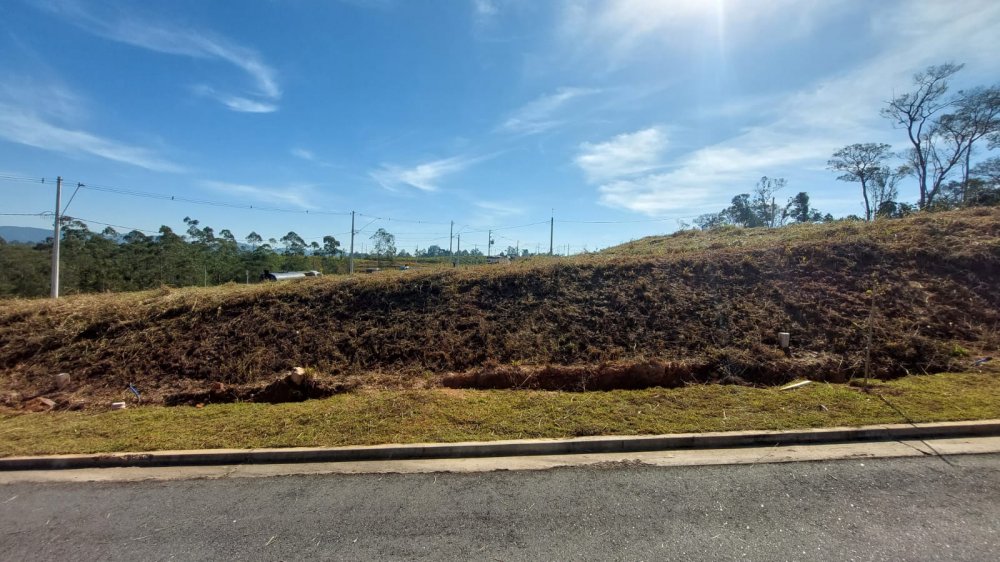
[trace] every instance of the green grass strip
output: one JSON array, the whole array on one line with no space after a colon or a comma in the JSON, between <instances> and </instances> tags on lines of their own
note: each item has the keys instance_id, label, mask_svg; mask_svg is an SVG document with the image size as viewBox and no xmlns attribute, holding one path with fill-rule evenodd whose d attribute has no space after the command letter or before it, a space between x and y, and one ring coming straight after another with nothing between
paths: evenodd
<instances>
[{"instance_id":1,"label":"green grass strip","mask_svg":"<svg viewBox=\"0 0 1000 562\"><path fill-rule=\"evenodd\" d=\"M368 445L372 444L569 437L591 435L621 435L748 430L769 430L907 422L898 412L883 402L877 394L883 395L912 421L925 422L1000 418L1000 374L920 375L874 385L869 395L852 386L817 383L792 391L720 385L699 385L682 388L582 393L523 391L430 390L360 392L300 403L274 405L258 404L210 405L206 407L143 407L117 411L0 415L0 452L1 456L190 449Z\"/></svg>"}]
</instances>

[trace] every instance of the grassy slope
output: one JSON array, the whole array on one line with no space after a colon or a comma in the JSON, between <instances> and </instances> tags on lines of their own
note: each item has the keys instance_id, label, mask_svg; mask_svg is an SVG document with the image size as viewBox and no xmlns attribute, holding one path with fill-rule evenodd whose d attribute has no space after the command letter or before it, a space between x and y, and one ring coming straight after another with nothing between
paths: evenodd
<instances>
[{"instance_id":1,"label":"grassy slope","mask_svg":"<svg viewBox=\"0 0 1000 562\"><path fill-rule=\"evenodd\" d=\"M103 413L66 412L0 416L0 456L17 455L213 448L362 445L366 444L567 437L602 434L656 434L682 432L776 429L1000 418L1000 376L995 372L908 377L874 385L871 395L843 384L816 384L792 391L724 385L695 385L683 388L583 393L528 391L413 390L354 393L300 403L275 405L257 404L210 405L202 409L191 407L150 407ZM879 393L907 416L905 418L881 400Z\"/></svg>"},{"instance_id":2,"label":"grassy slope","mask_svg":"<svg viewBox=\"0 0 1000 562\"><path fill-rule=\"evenodd\" d=\"M329 277L293 283L80 296L58 300L17 300L0 303L0 390L30 395L49 391L50 373L70 371L79 385L68 398L117 395L132 381L154 400L181 389L204 389L210 381L255 385L295 365L311 367L331 381L357 376L376 386L405 387L435 386L447 373L469 371L472 375L452 377L459 385L524 380L546 389L545 376L523 376L517 369L551 366L585 366L579 380L599 383L609 373L627 381L637 374L626 368L611 373L607 365L656 363L660 372L680 372L679 380L746 380L763 383L781 382L804 372L821 379L842 380L861 372L871 287L876 287L877 310L873 351L875 373L888 377L954 368L953 346L995 349L1000 310L1000 209L977 209L874 224L799 225L771 231L734 229L645 239L592 256L433 272L393 272L350 279ZM791 330L797 354L789 361L775 350L775 332Z\"/></svg>"}]
</instances>

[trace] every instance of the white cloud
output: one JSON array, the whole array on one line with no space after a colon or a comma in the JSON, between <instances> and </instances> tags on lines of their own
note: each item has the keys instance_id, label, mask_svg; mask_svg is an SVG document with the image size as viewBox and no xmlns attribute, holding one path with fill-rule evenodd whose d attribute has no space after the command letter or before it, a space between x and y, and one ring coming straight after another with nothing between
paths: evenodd
<instances>
[{"instance_id":1,"label":"white cloud","mask_svg":"<svg viewBox=\"0 0 1000 562\"><path fill-rule=\"evenodd\" d=\"M311 202L315 195L312 185L304 184L297 184L286 186L261 186L208 180L200 182L204 187L236 196L245 196L257 201L281 205L289 205L304 209L311 209L315 207Z\"/></svg>"},{"instance_id":2,"label":"white cloud","mask_svg":"<svg viewBox=\"0 0 1000 562\"><path fill-rule=\"evenodd\" d=\"M490 212L496 215L506 217L524 214L524 209L520 207L511 205L510 204L484 200L474 202L474 205L479 208Z\"/></svg>"},{"instance_id":3,"label":"white cloud","mask_svg":"<svg viewBox=\"0 0 1000 562\"><path fill-rule=\"evenodd\" d=\"M967 62L983 76L1000 72L1000 62L991 54L996 30L1000 25L1000 3L976 0L965 3L962 10L935 2L912 2L906 10L877 12L871 23L876 32L885 34L888 46L854 68L815 82L809 87L773 97L767 122L745 129L721 142L697 149L668 162L669 171L606 181L599 188L601 203L651 215L667 212L702 211L722 207L731 196L750 188L761 175L783 176L823 169L831 153L840 147L855 142L890 142L901 148L905 136L892 129L878 113L884 102L896 92L910 88L910 75L928 65L954 60ZM759 107L759 99L746 107Z\"/></svg>"},{"instance_id":4,"label":"white cloud","mask_svg":"<svg viewBox=\"0 0 1000 562\"><path fill-rule=\"evenodd\" d=\"M204 85L199 85L192 88L197 94L214 99L234 111L249 113L270 113L278 110L278 106L273 103L265 101L259 101L240 96L233 95L219 92L212 88Z\"/></svg>"},{"instance_id":5,"label":"white cloud","mask_svg":"<svg viewBox=\"0 0 1000 562\"><path fill-rule=\"evenodd\" d=\"M496 0L473 0L473 5L476 15L482 17L488 17L493 16L499 13L499 9L495 1Z\"/></svg>"},{"instance_id":6,"label":"white cloud","mask_svg":"<svg viewBox=\"0 0 1000 562\"><path fill-rule=\"evenodd\" d=\"M558 89L556 92L539 97L516 110L499 126L500 130L511 133L532 134L540 133L560 125L563 121L556 118L555 114L574 99L598 93L600 91L595 89L566 87Z\"/></svg>"},{"instance_id":7,"label":"white cloud","mask_svg":"<svg viewBox=\"0 0 1000 562\"><path fill-rule=\"evenodd\" d=\"M660 127L652 127L639 131L618 135L605 142L593 144L585 142L581 144L580 151L574 161L584 172L590 182L599 182L648 171L662 166L661 159L667 145L666 135Z\"/></svg>"},{"instance_id":8,"label":"white cloud","mask_svg":"<svg viewBox=\"0 0 1000 562\"><path fill-rule=\"evenodd\" d=\"M462 157L453 157L422 163L412 167L402 167L394 165L384 165L377 170L370 172L370 176L384 188L394 190L401 186L409 186L423 191L430 192L438 190L440 181L445 177L462 171L479 160Z\"/></svg>"},{"instance_id":9,"label":"white cloud","mask_svg":"<svg viewBox=\"0 0 1000 562\"><path fill-rule=\"evenodd\" d=\"M308 161L316 161L316 156L312 151L299 147L295 147L290 150L290 154L298 158Z\"/></svg>"},{"instance_id":10,"label":"white cloud","mask_svg":"<svg viewBox=\"0 0 1000 562\"><path fill-rule=\"evenodd\" d=\"M147 148L132 145L82 130L77 123L84 118L83 102L66 88L57 84L41 84L13 77L0 87L0 138L16 143L70 155L90 155L155 171L170 172L182 172L183 168Z\"/></svg>"},{"instance_id":11,"label":"white cloud","mask_svg":"<svg viewBox=\"0 0 1000 562\"><path fill-rule=\"evenodd\" d=\"M184 171L182 167L159 156L152 150L130 145L83 131L66 128L54 124L37 115L0 103L0 137L12 142L68 154L87 154L156 171L169 172L177 172Z\"/></svg>"},{"instance_id":12,"label":"white cloud","mask_svg":"<svg viewBox=\"0 0 1000 562\"><path fill-rule=\"evenodd\" d=\"M200 92L214 98L235 111L260 113L277 110L273 102L279 100L282 93L274 70L263 61L255 51L210 32L176 27L161 23L146 22L121 12L108 10L100 15L75 0L56 0L45 3L42 7L87 31L104 38L160 53L226 62L240 69L250 77L255 85L254 96L262 99L254 101L245 96L217 93L211 88Z\"/></svg>"}]
</instances>

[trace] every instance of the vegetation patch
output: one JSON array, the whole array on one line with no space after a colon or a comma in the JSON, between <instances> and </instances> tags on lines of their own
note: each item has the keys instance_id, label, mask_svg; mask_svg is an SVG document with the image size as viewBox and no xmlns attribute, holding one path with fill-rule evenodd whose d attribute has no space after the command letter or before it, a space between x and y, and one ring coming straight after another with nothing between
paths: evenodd
<instances>
[{"instance_id":1,"label":"vegetation patch","mask_svg":"<svg viewBox=\"0 0 1000 562\"><path fill-rule=\"evenodd\" d=\"M783 429L1000 418L1000 374L996 371L909 377L872 384L868 392L852 385L816 383L792 391L731 385L692 385L675 389L622 390L583 393L513 390L366 390L298 403L272 404L243 403L171 408L152 406L108 412L54 412L46 414L0 414L0 455L20 455L226 448L369 445L373 444L538 438L559 438L592 435L660 434L686 432Z\"/></svg>"},{"instance_id":2,"label":"vegetation patch","mask_svg":"<svg viewBox=\"0 0 1000 562\"><path fill-rule=\"evenodd\" d=\"M538 259L507 265L341 278L330 276L287 283L75 296L58 300L9 300L0 305L0 398L14 404L37 396L102 406L124 397L130 382L147 402L160 403L179 393L206 393L217 383L230 388L262 388L297 365L315 371L318 382L333 388L414 389L442 387L582 390L666 386L712 381L762 385L781 383L800 373L821 381L843 381L866 374L885 379L966 368L980 351L999 349L1000 305L1000 209L985 208L876 221L794 225L778 229L727 228L644 239L594 255L568 259ZM778 347L778 332L791 332L792 346L787 353ZM70 372L73 383L57 390L53 374Z\"/></svg>"}]
</instances>

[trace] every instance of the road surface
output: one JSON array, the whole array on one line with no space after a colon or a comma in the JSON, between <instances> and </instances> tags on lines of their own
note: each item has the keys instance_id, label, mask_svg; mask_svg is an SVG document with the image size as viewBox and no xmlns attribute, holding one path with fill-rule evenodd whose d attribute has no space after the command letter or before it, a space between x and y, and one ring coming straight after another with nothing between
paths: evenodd
<instances>
[{"instance_id":1,"label":"road surface","mask_svg":"<svg viewBox=\"0 0 1000 562\"><path fill-rule=\"evenodd\" d=\"M522 560L592 559L649 560L992 560L1000 554L1000 454L940 457L687 467L654 467L623 463L549 470L453 474L334 474L231 479L82 483L27 483L0 485L0 551L4 560L365 560L369 559Z\"/></svg>"}]
</instances>

